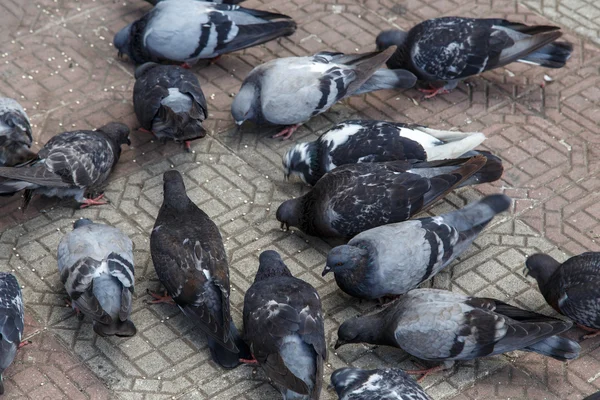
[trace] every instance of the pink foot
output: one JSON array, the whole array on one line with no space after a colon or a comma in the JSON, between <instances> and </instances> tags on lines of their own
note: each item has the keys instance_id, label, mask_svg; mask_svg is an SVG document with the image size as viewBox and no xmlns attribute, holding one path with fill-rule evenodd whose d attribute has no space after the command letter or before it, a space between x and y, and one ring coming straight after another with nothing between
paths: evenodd
<instances>
[{"instance_id":1,"label":"pink foot","mask_svg":"<svg viewBox=\"0 0 600 400\"><path fill-rule=\"evenodd\" d=\"M25 340L21 342L20 342L18 346L18 349L20 349L25 346L32 343L30 340Z\"/></svg>"},{"instance_id":2,"label":"pink foot","mask_svg":"<svg viewBox=\"0 0 600 400\"><path fill-rule=\"evenodd\" d=\"M416 89L423 93L426 93L425 99L433 98L434 97L439 94L445 94L450 92L442 87L439 88L438 88L422 89L423 88Z\"/></svg>"},{"instance_id":3,"label":"pink foot","mask_svg":"<svg viewBox=\"0 0 600 400\"><path fill-rule=\"evenodd\" d=\"M154 133L153 132L146 129L142 127L138 128L138 131L154 135Z\"/></svg>"},{"instance_id":4,"label":"pink foot","mask_svg":"<svg viewBox=\"0 0 600 400\"><path fill-rule=\"evenodd\" d=\"M164 295L160 295L147 289L147 293L152 297L155 299L147 303L152 304L157 304L164 303L172 305L176 305L172 298L173 297L169 296L166 290L164 291Z\"/></svg>"},{"instance_id":5,"label":"pink foot","mask_svg":"<svg viewBox=\"0 0 600 400\"><path fill-rule=\"evenodd\" d=\"M282 139L289 139L294 132L299 128L301 124L297 124L295 125L291 125L285 128L281 131L272 137L273 138L282 137Z\"/></svg>"},{"instance_id":6,"label":"pink foot","mask_svg":"<svg viewBox=\"0 0 600 400\"><path fill-rule=\"evenodd\" d=\"M108 204L108 202L98 201L104 197L104 194L102 194L93 199L84 199L84 203L79 207L82 209L91 206L97 205L101 205Z\"/></svg>"},{"instance_id":7,"label":"pink foot","mask_svg":"<svg viewBox=\"0 0 600 400\"><path fill-rule=\"evenodd\" d=\"M185 69L191 69L191 65L186 62L185 61L182 65L181 63L181 67Z\"/></svg>"},{"instance_id":8,"label":"pink foot","mask_svg":"<svg viewBox=\"0 0 600 400\"><path fill-rule=\"evenodd\" d=\"M600 330L599 330L592 328L587 327L579 324L577 324L578 327L586 331L591 333L589 334L587 334L582 337L582 339L588 339L593 338L600 335Z\"/></svg>"},{"instance_id":9,"label":"pink foot","mask_svg":"<svg viewBox=\"0 0 600 400\"><path fill-rule=\"evenodd\" d=\"M418 375L422 374L422 375L418 380L417 378L417 382L421 382L422 381L430 374L436 372L441 371L445 368L442 366L437 366L432 368L420 370L404 370L405 373L412 375Z\"/></svg>"},{"instance_id":10,"label":"pink foot","mask_svg":"<svg viewBox=\"0 0 600 400\"><path fill-rule=\"evenodd\" d=\"M241 359L240 357L239 362L240 362L244 364L251 365L258 365L258 361L255 359Z\"/></svg>"},{"instance_id":11,"label":"pink foot","mask_svg":"<svg viewBox=\"0 0 600 400\"><path fill-rule=\"evenodd\" d=\"M217 57L210 59L209 65L215 64L221 57L223 55L218 55Z\"/></svg>"},{"instance_id":12,"label":"pink foot","mask_svg":"<svg viewBox=\"0 0 600 400\"><path fill-rule=\"evenodd\" d=\"M184 147L187 152L191 152L191 141L185 141L184 143Z\"/></svg>"}]
</instances>

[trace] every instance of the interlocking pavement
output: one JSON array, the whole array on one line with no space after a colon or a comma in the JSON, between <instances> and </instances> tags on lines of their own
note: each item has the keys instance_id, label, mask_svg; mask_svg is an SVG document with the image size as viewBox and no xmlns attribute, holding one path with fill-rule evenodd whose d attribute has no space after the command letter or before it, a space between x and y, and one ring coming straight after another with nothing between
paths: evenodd
<instances>
[{"instance_id":1,"label":"interlocking pavement","mask_svg":"<svg viewBox=\"0 0 600 400\"><path fill-rule=\"evenodd\" d=\"M432 127L484 132L488 138L482 146L503 158L506 171L500 182L454 192L430 212L436 214L452 210L489 193L503 192L515 199L511 212L498 217L465 255L426 285L475 295L495 297L532 310L551 313L533 282L521 274L527 254L546 252L561 260L584 251L600 251L600 134L599 7L591 0L494 0L326 0L246 1L245 6L287 13L299 23L293 36L221 58L215 65L194 67L209 103L208 136L193 143L194 154L182 153L180 145L156 143L150 135L139 132L132 106L133 66L126 60L119 60L111 43L114 33L151 7L142 1L3 0L0 4L0 24L4 39L0 53L0 94L17 98L28 110L34 129L36 149L61 130L98 127L114 119L131 126L133 146L125 151L105 192L111 204L84 210L38 197L26 213L19 211L20 198L0 198L0 270L13 270L23 287L27 316L27 335L33 343L23 348L7 373L6 398L57 399L280 399L261 371L245 365L226 372L211 362L204 336L172 306L147 304L146 289L156 290L160 287L149 256L149 234L162 199L162 172L175 167L184 174L189 196L216 221L223 233L231 267L232 307L236 323L240 324L244 293L253 280L261 250L277 249L294 274L315 286L323 299L329 355L324 375L342 366L415 368L410 357L398 349L357 345L333 349L337 328L345 319L375 309L374 303L360 302L343 294L329 277L320 277L329 243L298 233L280 232L274 213L279 203L306 190L301 184L283 181L280 157L293 142L270 139L273 130L247 127L236 135L228 108L243 78L255 65L276 57L312 54L323 49L351 52L372 51L377 32L394 27L408 28L423 19L445 15L496 17L541 24L557 23L566 28L565 38L575 44L573 56L564 70L549 70L514 64L473 79L450 94L425 101L416 90L384 91L351 98L308 122L294 136L294 140L311 141L335 123L350 118L373 118L426 124ZM129 233L135 245L136 289L132 318L139 330L135 338L101 338L94 334L89 320L78 320L64 302L66 295L58 277L55 251L60 239L80 216L112 224ZM582 341L582 357L568 364L521 352L461 363L452 371L428 377L423 384L434 399L578 399L600 389L600 338ZM573 329L568 335L577 340L583 333ZM321 399L333 399L333 394L324 389Z\"/></svg>"}]
</instances>

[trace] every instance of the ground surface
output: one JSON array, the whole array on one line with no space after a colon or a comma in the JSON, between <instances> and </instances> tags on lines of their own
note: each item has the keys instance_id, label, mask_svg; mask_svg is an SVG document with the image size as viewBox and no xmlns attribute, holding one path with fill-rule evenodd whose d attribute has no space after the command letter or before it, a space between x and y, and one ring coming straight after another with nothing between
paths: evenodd
<instances>
[{"instance_id":1,"label":"ground surface","mask_svg":"<svg viewBox=\"0 0 600 400\"><path fill-rule=\"evenodd\" d=\"M457 192L431 211L435 214L459 207L486 194L502 191L516 200L510 212L498 218L459 261L432 281L435 287L506 300L526 308L550 313L535 285L521 273L527 255L543 250L560 259L586 251L600 251L600 70L600 9L592 0L416 0L293 0L265 1L249 0L245 6L279 11L295 17L299 27L294 36L220 59L215 65L195 68L210 106L209 136L193 144L194 154L183 154L179 146L154 142L148 134L132 132L133 147L125 152L105 192L112 204L81 211L44 199L36 199L25 215L18 210L19 198L0 200L0 270L13 270L23 286L31 345L24 348L6 374L6 399L278 399L278 393L266 382L262 372L244 366L225 372L210 361L204 337L173 306L146 306L145 288L160 288L149 256L148 237L162 199L161 174L172 167L185 173L189 196L218 223L227 242L233 286L232 301L235 318L239 323L244 293L251 283L258 264L258 254L265 249L278 249L295 275L313 284L322 295L330 354L325 372L327 382L333 369L347 365L363 367L397 366L413 368L411 360L399 350L352 345L333 351L337 327L344 319L375 308L373 303L361 303L340 293L332 279L319 276L330 245L318 239L279 231L274 212L281 201L301 193L304 186L282 180L281 156L292 142L270 139L271 131L235 133L229 111L232 95L253 66L275 57L310 54L324 49L348 52L373 50L376 32L393 27L408 28L422 19L446 15L508 18L512 20L563 26L576 49L566 69L545 70L517 64L486 74L448 95L426 101L417 91L383 92L353 98L309 122L293 136L297 140L312 140L335 122L354 117L416 122L436 127L485 132L488 138L483 146L505 159L506 172L501 182ZM114 119L138 128L132 107L133 65L119 58L110 43L115 32L150 9L144 1L3 0L0 4L0 28L3 39L0 56L0 94L17 98L31 115L37 148L57 133L74 128L95 128ZM136 292L133 318L140 333L131 339L104 339L93 334L89 320L79 321L64 304L65 293L58 278L55 254L59 240L79 216L117 225L131 236L135 244ZM434 399L580 399L600 388L600 338L582 342L583 356L569 365L522 352L464 363L450 372L427 378L423 383ZM574 329L569 335L577 339L583 332ZM543 86L545 73L554 80ZM322 399L332 399L332 394L324 390Z\"/></svg>"}]
</instances>

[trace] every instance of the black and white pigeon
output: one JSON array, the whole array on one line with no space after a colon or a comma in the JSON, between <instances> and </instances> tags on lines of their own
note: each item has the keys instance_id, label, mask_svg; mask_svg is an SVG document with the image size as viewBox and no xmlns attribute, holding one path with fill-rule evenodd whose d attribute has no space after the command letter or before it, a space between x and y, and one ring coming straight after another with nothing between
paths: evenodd
<instances>
[{"instance_id":1,"label":"black and white pigeon","mask_svg":"<svg viewBox=\"0 0 600 400\"><path fill-rule=\"evenodd\" d=\"M322 275L333 272L338 286L346 293L352 296L365 299L379 299L399 296L415 288L438 273L469 248L471 244L495 215L508 209L512 199L502 194L488 196L459 210L438 216L418 219L380 226L360 233L354 237L345 245L338 246L330 250Z\"/></svg>"},{"instance_id":2,"label":"black and white pigeon","mask_svg":"<svg viewBox=\"0 0 600 400\"><path fill-rule=\"evenodd\" d=\"M575 342L557 335L569 329L572 323L518 308L495 299L471 297L443 290L433 289L416 289L409 292L380 312L347 320L338 328L338 339L335 345L336 349L347 343L366 343L398 347L415 357L424 360L447 362L458 360L467 360L519 350L534 352L563 361L577 358L581 347ZM441 369L436 367L429 372Z\"/></svg>"},{"instance_id":3,"label":"black and white pigeon","mask_svg":"<svg viewBox=\"0 0 600 400\"><path fill-rule=\"evenodd\" d=\"M419 125L369 120L349 120L336 125L313 142L298 143L288 150L282 159L286 180L291 175L297 175L306 183L313 186L324 174L341 165L368 162L382 162L400 160L409 160L432 161L457 158L472 150L486 139L484 134L477 132L463 132L438 130Z\"/></svg>"},{"instance_id":4,"label":"black and white pigeon","mask_svg":"<svg viewBox=\"0 0 600 400\"><path fill-rule=\"evenodd\" d=\"M84 207L94 205L107 204L99 200L104 196L102 194L93 199L85 198L86 191L94 192L100 189L109 176L119 159L122 144L130 144L129 137L129 128L125 125L114 121L94 131L88 130L80 130L61 133L50 139L39 152L36 159L25 166L18 168L0 167L0 177L6 179L0 181L0 194L7 194L25 190L23 210L26 208L34 194L64 198L72 197Z\"/></svg>"},{"instance_id":5,"label":"black and white pigeon","mask_svg":"<svg viewBox=\"0 0 600 400\"><path fill-rule=\"evenodd\" d=\"M23 107L14 99L4 97L0 97L0 166L11 167L23 164L35 158L35 153L30 150L32 143L32 131L29 119Z\"/></svg>"},{"instance_id":6,"label":"black and white pigeon","mask_svg":"<svg viewBox=\"0 0 600 400\"><path fill-rule=\"evenodd\" d=\"M551 68L562 68L570 57L573 47L569 42L555 42L562 35L557 26L531 26L502 19L479 19L455 17L443 17L426 20L416 25L407 32L396 30L385 31L379 34L376 40L377 48L381 50L393 46L397 46L396 52L388 61L388 68L401 68L409 70L415 74L421 83L429 85L430 89L419 89L429 94L427 98L454 89L459 81L486 71L504 66L513 62L519 62Z\"/></svg>"},{"instance_id":7,"label":"black and white pigeon","mask_svg":"<svg viewBox=\"0 0 600 400\"><path fill-rule=\"evenodd\" d=\"M529 257L526 262L526 273L536 279L540 291L549 305L553 307L556 311L568 317L583 329L594 333L583 337L588 338L600 335L600 252L588 252L570 258L562 264L550 256L543 254L535 254Z\"/></svg>"},{"instance_id":8,"label":"black and white pigeon","mask_svg":"<svg viewBox=\"0 0 600 400\"><path fill-rule=\"evenodd\" d=\"M0 395L4 394L3 375L4 371L8 368L15 358L18 348L21 347L21 341L24 330L24 313L21 289L15 276L9 273L0 272Z\"/></svg>"},{"instance_id":9,"label":"black and white pigeon","mask_svg":"<svg viewBox=\"0 0 600 400\"><path fill-rule=\"evenodd\" d=\"M151 234L150 245L152 258L157 275L169 295L186 317L196 322L207 335L209 347L214 361L226 368L233 368L240 364L239 359L250 359L249 350L239 335L230 315L230 286L228 262L221 235L218 228L208 215L194 204L187 195L183 179L179 171L171 170L164 173L164 199Z\"/></svg>"},{"instance_id":10,"label":"black and white pigeon","mask_svg":"<svg viewBox=\"0 0 600 400\"><path fill-rule=\"evenodd\" d=\"M188 67L201 59L213 59L225 54L261 44L295 32L296 23L286 15L245 8L236 5L222 4L191 0L162 0L141 18L125 27L115 35L114 44L120 54L127 54L137 65L150 61L183 63Z\"/></svg>"},{"instance_id":11,"label":"black and white pigeon","mask_svg":"<svg viewBox=\"0 0 600 400\"><path fill-rule=\"evenodd\" d=\"M244 336L255 359L282 394L284 400L308 400L319 399L322 382L323 363L327 356L324 332L324 323L320 298L315 288L308 283L293 276L277 252L270 250L262 252L259 258L260 263L254 282L246 293L244 301Z\"/></svg>"},{"instance_id":12,"label":"black and white pigeon","mask_svg":"<svg viewBox=\"0 0 600 400\"><path fill-rule=\"evenodd\" d=\"M432 400L425 392L418 383L402 370L393 368L366 370L358 368L340 368L333 372L331 376L331 384L337 393L339 400Z\"/></svg>"},{"instance_id":13,"label":"black and white pigeon","mask_svg":"<svg viewBox=\"0 0 600 400\"><path fill-rule=\"evenodd\" d=\"M119 229L112 226L93 222L88 218L76 220L73 226L73 230L63 237L59 244L57 254L60 277L71 300L71 304L74 309L93 319L93 330L100 336L132 336L136 334L136 328L130 318L135 280L133 253L133 244L130 238Z\"/></svg>"},{"instance_id":14,"label":"black and white pigeon","mask_svg":"<svg viewBox=\"0 0 600 400\"><path fill-rule=\"evenodd\" d=\"M206 100L197 78L192 72L178 66L170 65L161 65L150 62L142 65L136 69L135 76L136 80L133 91L133 102L136 115L143 129L150 131L160 140L170 139L185 143L185 148L189 150L191 140L204 137L207 133L201 123L208 117Z\"/></svg>"},{"instance_id":15,"label":"black and white pigeon","mask_svg":"<svg viewBox=\"0 0 600 400\"><path fill-rule=\"evenodd\" d=\"M490 162L483 154L470 158L430 162L393 161L394 162L349 164L337 168L323 176L309 192L300 197L282 202L276 213L276 217L283 227L295 226L311 236L350 238L359 233L378 226L404 221L425 210L454 189L468 185L494 181L501 176L501 163L499 169L494 161Z\"/></svg>"},{"instance_id":16,"label":"black and white pigeon","mask_svg":"<svg viewBox=\"0 0 600 400\"><path fill-rule=\"evenodd\" d=\"M395 48L391 48L381 52L358 54L348 54L329 52L322 52L306 57L291 57L275 59L254 68L245 79L232 104L231 113L238 127L246 121L252 121L260 125L286 125L287 127L275 136L289 138L298 127L313 117L326 111L337 102L349 96L361 94L383 89L409 88L415 85L416 78L413 74L402 69L379 69L393 53Z\"/></svg>"}]
</instances>

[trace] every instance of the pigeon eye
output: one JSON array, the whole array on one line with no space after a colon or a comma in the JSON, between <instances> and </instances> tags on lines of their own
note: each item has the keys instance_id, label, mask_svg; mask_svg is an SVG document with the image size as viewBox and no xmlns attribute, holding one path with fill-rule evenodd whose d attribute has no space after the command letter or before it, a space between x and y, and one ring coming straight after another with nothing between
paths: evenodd
<instances>
[{"instance_id":1,"label":"pigeon eye","mask_svg":"<svg viewBox=\"0 0 600 400\"><path fill-rule=\"evenodd\" d=\"M344 264L340 262L338 262L334 265L338 266L342 266Z\"/></svg>"}]
</instances>

